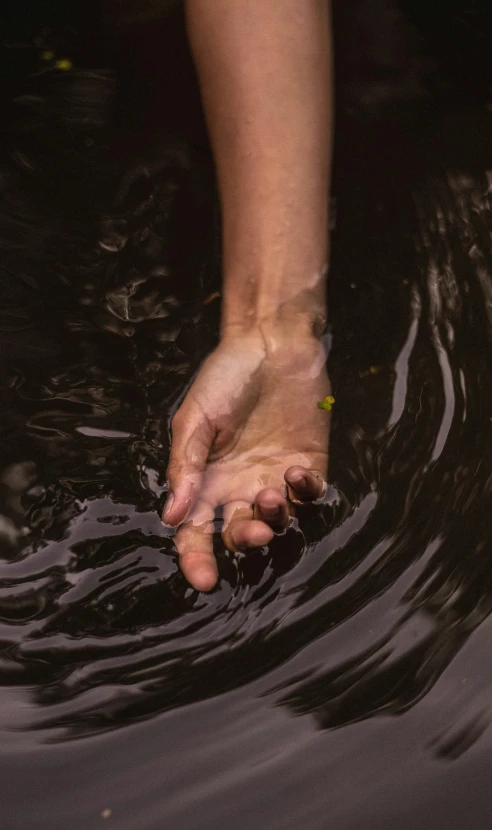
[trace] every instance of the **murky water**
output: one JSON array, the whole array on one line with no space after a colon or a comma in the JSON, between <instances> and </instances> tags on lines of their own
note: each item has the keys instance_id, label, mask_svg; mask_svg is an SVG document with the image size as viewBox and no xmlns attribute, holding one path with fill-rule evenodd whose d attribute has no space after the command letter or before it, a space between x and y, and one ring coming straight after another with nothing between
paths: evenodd
<instances>
[{"instance_id":1,"label":"murky water","mask_svg":"<svg viewBox=\"0 0 492 830\"><path fill-rule=\"evenodd\" d=\"M116 827L120 830L222 828L283 830L374 827L487 828L490 814L492 577L491 558L492 427L491 356L492 115L487 107L486 8L463 1L441 28L430 13L379 1L337 11L339 73L329 368L337 400L331 435L330 491L326 506L305 512L298 530L259 555L232 557L217 544L221 586L208 597L190 590L177 568L172 542L157 515L165 489L169 416L197 365L216 340L220 278L213 176L178 15L115 32L76 10L10 16L4 39L3 112L0 229L1 434L0 599L0 814L5 830ZM60 58L74 61L72 72L52 66Z\"/></svg>"}]
</instances>

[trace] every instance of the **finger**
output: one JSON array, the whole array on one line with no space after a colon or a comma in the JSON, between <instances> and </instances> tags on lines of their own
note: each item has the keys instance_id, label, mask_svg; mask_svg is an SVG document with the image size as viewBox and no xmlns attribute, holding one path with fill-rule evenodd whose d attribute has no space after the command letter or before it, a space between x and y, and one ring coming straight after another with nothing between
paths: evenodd
<instances>
[{"instance_id":1,"label":"finger","mask_svg":"<svg viewBox=\"0 0 492 830\"><path fill-rule=\"evenodd\" d=\"M231 502L224 507L224 524L222 536L226 548L233 552L239 552L262 547L270 542L274 536L273 529L263 522L253 518L253 508L246 502Z\"/></svg>"},{"instance_id":2,"label":"finger","mask_svg":"<svg viewBox=\"0 0 492 830\"><path fill-rule=\"evenodd\" d=\"M215 434L214 429L206 418L191 411L189 406L182 405L174 417L172 423L172 438L170 458L167 474L169 485L169 493L163 513L163 522L174 527L183 522L189 514L198 497L202 476Z\"/></svg>"},{"instance_id":3,"label":"finger","mask_svg":"<svg viewBox=\"0 0 492 830\"><path fill-rule=\"evenodd\" d=\"M267 524L277 532L284 530L289 526L290 520L289 506L285 497L276 489L270 487L264 489L258 493L255 500L254 511L254 518Z\"/></svg>"},{"instance_id":4,"label":"finger","mask_svg":"<svg viewBox=\"0 0 492 830\"><path fill-rule=\"evenodd\" d=\"M295 502L310 502L315 501L323 496L326 491L326 484L321 473L303 467L299 465L295 465L288 468L285 473L285 480L287 484L291 500Z\"/></svg>"},{"instance_id":5,"label":"finger","mask_svg":"<svg viewBox=\"0 0 492 830\"><path fill-rule=\"evenodd\" d=\"M187 522L179 527L175 539L175 543L179 558L180 567L186 579L196 590L206 592L211 590L216 585L218 577L217 565L213 552L214 510L208 505L201 501L197 506Z\"/></svg>"}]
</instances>

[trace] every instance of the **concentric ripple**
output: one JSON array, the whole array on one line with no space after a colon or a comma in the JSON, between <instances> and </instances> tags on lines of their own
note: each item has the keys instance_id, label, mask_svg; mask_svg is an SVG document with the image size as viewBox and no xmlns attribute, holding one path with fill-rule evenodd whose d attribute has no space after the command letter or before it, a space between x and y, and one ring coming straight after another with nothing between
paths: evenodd
<instances>
[{"instance_id":1,"label":"concentric ripple","mask_svg":"<svg viewBox=\"0 0 492 830\"><path fill-rule=\"evenodd\" d=\"M262 677L265 693L297 713L313 713L321 727L338 726L380 713L404 711L425 694L490 610L488 547L491 527L486 507L491 489L490 461L489 254L480 243L491 211L488 185L457 174L417 197L422 226L416 237L418 265L412 278L388 273L381 282L388 293L385 310L397 319L391 351L381 360L358 347L359 316L373 309L382 284L354 283L352 309L342 308L344 332L337 333L331 359L338 382L336 415L332 435L331 486L325 506L300 517L300 529L261 554L235 558L219 550L221 583L212 596L198 595L188 587L177 568L172 543L158 517L165 465L168 406L180 389L193 361L179 342L183 328L175 302L171 327L139 331L140 339L114 357L96 341L85 335L80 361L64 368L67 350L57 356L58 368L15 377L9 395L22 449L3 469L4 509L1 530L5 553L0 570L1 682L24 686L29 704L15 720L15 729L49 729L50 740L112 728L233 689ZM127 338L110 326L118 350ZM106 252L109 262L122 254Z\"/></svg>"}]
</instances>

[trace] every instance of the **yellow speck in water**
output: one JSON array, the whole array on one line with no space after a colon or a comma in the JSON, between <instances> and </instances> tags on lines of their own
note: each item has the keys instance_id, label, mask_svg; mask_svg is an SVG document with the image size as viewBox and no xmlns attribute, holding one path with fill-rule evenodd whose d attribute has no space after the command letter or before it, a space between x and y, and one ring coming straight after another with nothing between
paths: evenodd
<instances>
[{"instance_id":1,"label":"yellow speck in water","mask_svg":"<svg viewBox=\"0 0 492 830\"><path fill-rule=\"evenodd\" d=\"M72 69L73 65L71 60L67 59L59 59L61 60L57 60L55 65L57 69L64 71L68 71Z\"/></svg>"},{"instance_id":2,"label":"yellow speck in water","mask_svg":"<svg viewBox=\"0 0 492 830\"><path fill-rule=\"evenodd\" d=\"M366 377L370 375L376 375L380 373L384 367L383 365L371 365L365 370L359 372L359 377L362 378Z\"/></svg>"},{"instance_id":3,"label":"yellow speck in water","mask_svg":"<svg viewBox=\"0 0 492 830\"><path fill-rule=\"evenodd\" d=\"M335 402L335 398L331 395L330 395L324 398L324 400L320 402L317 402L317 407L326 411L331 411L332 407Z\"/></svg>"},{"instance_id":4,"label":"yellow speck in water","mask_svg":"<svg viewBox=\"0 0 492 830\"><path fill-rule=\"evenodd\" d=\"M104 819L108 819L112 814L112 810L108 808L105 808L101 813L101 817Z\"/></svg>"},{"instance_id":5,"label":"yellow speck in water","mask_svg":"<svg viewBox=\"0 0 492 830\"><path fill-rule=\"evenodd\" d=\"M41 52L41 59L45 61L51 61L53 60L55 56L53 52L48 50Z\"/></svg>"}]
</instances>

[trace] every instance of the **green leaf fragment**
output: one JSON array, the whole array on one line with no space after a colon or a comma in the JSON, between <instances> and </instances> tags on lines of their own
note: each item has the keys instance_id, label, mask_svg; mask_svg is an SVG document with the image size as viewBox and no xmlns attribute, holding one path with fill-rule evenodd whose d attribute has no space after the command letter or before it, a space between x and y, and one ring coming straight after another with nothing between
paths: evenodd
<instances>
[{"instance_id":1,"label":"green leaf fragment","mask_svg":"<svg viewBox=\"0 0 492 830\"><path fill-rule=\"evenodd\" d=\"M330 395L326 397L323 401L317 402L317 407L326 411L331 411L334 403L335 403L335 398L331 395Z\"/></svg>"}]
</instances>

